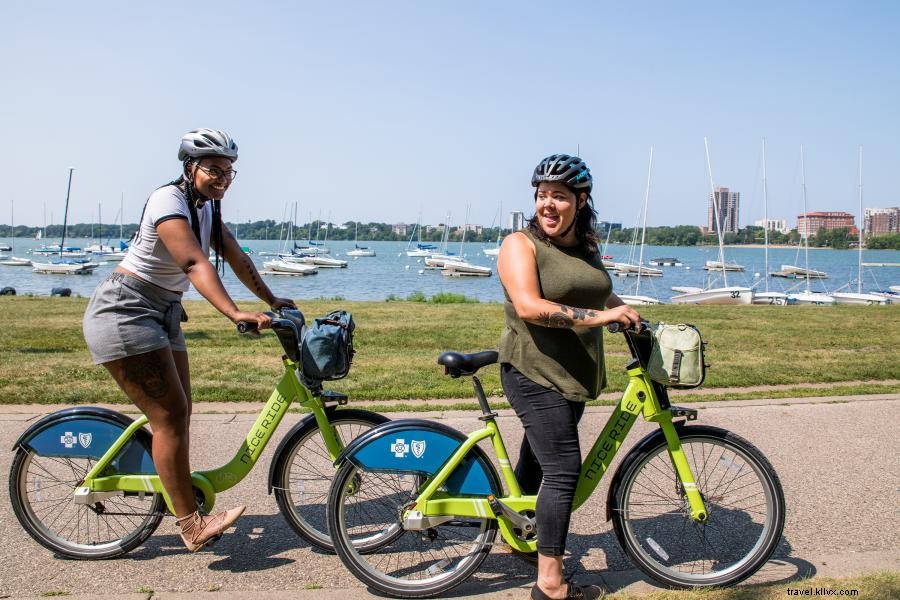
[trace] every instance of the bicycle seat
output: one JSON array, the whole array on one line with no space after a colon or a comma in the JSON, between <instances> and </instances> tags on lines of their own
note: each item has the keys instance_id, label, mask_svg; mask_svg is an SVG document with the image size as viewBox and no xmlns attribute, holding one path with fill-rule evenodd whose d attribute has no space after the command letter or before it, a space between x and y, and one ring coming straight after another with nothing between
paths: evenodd
<instances>
[{"instance_id":1,"label":"bicycle seat","mask_svg":"<svg viewBox=\"0 0 900 600\"><path fill-rule=\"evenodd\" d=\"M445 373L455 378L465 375L473 375L482 367L487 365L497 363L499 354L497 350L489 350L471 354L465 354L457 352L445 352L440 355L437 362L445 367Z\"/></svg>"}]
</instances>

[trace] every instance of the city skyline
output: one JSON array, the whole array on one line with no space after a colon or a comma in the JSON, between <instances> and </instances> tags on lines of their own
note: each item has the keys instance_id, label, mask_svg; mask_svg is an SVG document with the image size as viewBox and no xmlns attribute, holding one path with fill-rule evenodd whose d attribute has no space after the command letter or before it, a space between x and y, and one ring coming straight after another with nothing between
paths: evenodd
<instances>
[{"instance_id":1,"label":"city skyline","mask_svg":"<svg viewBox=\"0 0 900 600\"><path fill-rule=\"evenodd\" d=\"M209 19L208 8L164 0L147 6L100 0L82 6L53 0L46 3L6 3L0 10L0 49L9 58L0 67L7 90L0 127L5 143L0 149L0 222L15 201L17 223L41 225L43 203L61 222L68 166L75 166L69 220L89 223L101 201L104 214L114 215L124 194L126 222L136 222L149 192L180 174L175 153L181 134L195 127L218 127L233 133L240 147L239 176L226 196L222 213L230 221L285 218L288 206L299 200L299 214L332 221L439 222L448 212L459 223L471 204L470 221L490 225L499 206L532 214L531 170L548 153L580 153L593 171L598 219L634 227L644 198L649 147L655 148L647 225L703 224L711 184L741 191L741 223L763 218L760 140L767 139L769 218L793 219L801 210L799 148L804 145L809 210L857 212L857 148L865 147L864 197L883 200L869 206L893 206L900 152L900 82L892 77L900 47L894 32L900 5L885 0L852 5L835 1L761 2L743 6L706 3L678 6L658 0L636 6L597 4L578 6L578 19L548 15L539 2L389 3L350 1L338 5L304 2L220 3L212 52L191 40L172 22L202 23ZM729 42L709 50L710 31L729 31ZM712 184L702 144L709 138Z\"/></svg>"}]
</instances>

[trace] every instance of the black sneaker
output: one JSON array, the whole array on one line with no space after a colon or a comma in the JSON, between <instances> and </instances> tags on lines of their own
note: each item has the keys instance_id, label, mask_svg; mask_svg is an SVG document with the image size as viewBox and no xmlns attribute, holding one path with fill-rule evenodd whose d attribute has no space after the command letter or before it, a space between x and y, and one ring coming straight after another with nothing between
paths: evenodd
<instances>
[{"instance_id":1,"label":"black sneaker","mask_svg":"<svg viewBox=\"0 0 900 600\"><path fill-rule=\"evenodd\" d=\"M605 592L597 586L590 585L588 586L577 586L568 580L568 586L565 600L593 600L605 597ZM553 600L548 596L535 584L531 591L531 596L532 600Z\"/></svg>"}]
</instances>

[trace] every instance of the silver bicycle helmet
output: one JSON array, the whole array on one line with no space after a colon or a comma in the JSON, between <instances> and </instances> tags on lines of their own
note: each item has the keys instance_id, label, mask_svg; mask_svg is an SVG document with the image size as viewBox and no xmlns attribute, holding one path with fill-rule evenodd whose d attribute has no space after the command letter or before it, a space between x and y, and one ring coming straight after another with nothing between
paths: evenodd
<instances>
[{"instance_id":1,"label":"silver bicycle helmet","mask_svg":"<svg viewBox=\"0 0 900 600\"><path fill-rule=\"evenodd\" d=\"M238 157L238 148L231 136L220 130L202 128L190 131L183 136L178 154L179 161L183 161L189 157L196 158L207 156L222 156L235 161Z\"/></svg>"},{"instance_id":2,"label":"silver bicycle helmet","mask_svg":"<svg viewBox=\"0 0 900 600\"><path fill-rule=\"evenodd\" d=\"M592 177L587 166L581 158L562 154L556 154L543 159L535 169L532 178L532 186L536 187L543 181L558 181L577 191L584 191L590 194L592 187Z\"/></svg>"}]
</instances>

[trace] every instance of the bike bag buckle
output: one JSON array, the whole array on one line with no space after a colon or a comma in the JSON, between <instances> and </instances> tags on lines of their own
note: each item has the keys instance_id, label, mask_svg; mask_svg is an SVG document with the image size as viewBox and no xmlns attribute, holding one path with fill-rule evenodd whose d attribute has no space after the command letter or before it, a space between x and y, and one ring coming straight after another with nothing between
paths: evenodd
<instances>
[{"instance_id":1,"label":"bike bag buckle","mask_svg":"<svg viewBox=\"0 0 900 600\"><path fill-rule=\"evenodd\" d=\"M669 409L673 417L677 418L680 417L684 417L688 421L692 421L697 420L698 415L698 411L695 409L684 407L672 405Z\"/></svg>"}]
</instances>

